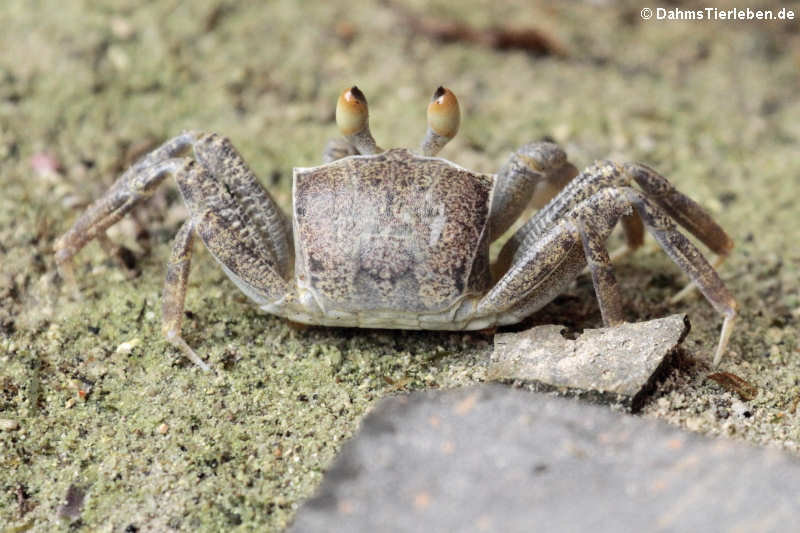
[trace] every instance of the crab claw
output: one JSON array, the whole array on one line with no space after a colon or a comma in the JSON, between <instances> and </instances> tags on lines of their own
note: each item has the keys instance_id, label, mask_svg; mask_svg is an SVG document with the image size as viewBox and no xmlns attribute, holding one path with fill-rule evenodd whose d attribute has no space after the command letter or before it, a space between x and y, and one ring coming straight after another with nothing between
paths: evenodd
<instances>
[{"instance_id":1,"label":"crab claw","mask_svg":"<svg viewBox=\"0 0 800 533\"><path fill-rule=\"evenodd\" d=\"M456 135L460 124L460 109L458 101L454 93L445 87L439 86L435 92L427 108L427 120L428 126L425 138L422 143L421 150L425 156L434 156Z\"/></svg>"},{"instance_id":2,"label":"crab claw","mask_svg":"<svg viewBox=\"0 0 800 533\"><path fill-rule=\"evenodd\" d=\"M369 117L367 101L365 95L354 85L342 93L337 101L336 112L336 121L342 135L362 154L373 154L382 151L377 145L369 129Z\"/></svg>"}]
</instances>

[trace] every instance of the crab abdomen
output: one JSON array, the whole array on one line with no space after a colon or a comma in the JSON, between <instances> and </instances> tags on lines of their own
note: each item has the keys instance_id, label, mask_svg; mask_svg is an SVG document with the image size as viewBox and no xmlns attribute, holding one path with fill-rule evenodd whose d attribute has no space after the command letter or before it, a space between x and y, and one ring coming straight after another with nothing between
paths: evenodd
<instances>
[{"instance_id":1,"label":"crab abdomen","mask_svg":"<svg viewBox=\"0 0 800 533\"><path fill-rule=\"evenodd\" d=\"M489 283L487 226L493 184L492 176L473 173L441 159L415 156L406 150L398 149L371 156L354 156L318 167L294 170L294 228L296 247L295 273L299 290L308 291L324 312L344 311L349 312L376 311L425 314L453 309L465 296L484 293Z\"/></svg>"}]
</instances>

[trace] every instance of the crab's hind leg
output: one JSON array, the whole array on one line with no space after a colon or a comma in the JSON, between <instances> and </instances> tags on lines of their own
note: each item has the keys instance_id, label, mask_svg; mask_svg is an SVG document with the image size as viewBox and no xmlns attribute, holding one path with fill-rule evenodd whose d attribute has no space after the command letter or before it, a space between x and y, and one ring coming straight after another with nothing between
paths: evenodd
<instances>
[{"instance_id":1,"label":"crab's hind leg","mask_svg":"<svg viewBox=\"0 0 800 533\"><path fill-rule=\"evenodd\" d=\"M727 258L734 246L733 240L726 233L701 206L679 191L665 178L651 168L641 163L628 163L624 165L624 172L634 180L646 194L648 198L656 203L673 219L695 236L717 255L712 264L715 269ZM696 287L695 283L690 283L671 298L671 302L677 302L693 292Z\"/></svg>"},{"instance_id":2,"label":"crab's hind leg","mask_svg":"<svg viewBox=\"0 0 800 533\"><path fill-rule=\"evenodd\" d=\"M137 162L116 181L104 195L88 207L71 228L55 243L56 262L63 276L74 283L72 259L90 240L99 239L106 249L113 247L104 232L144 199L150 196L168 175L173 175L192 215L177 235L167 273L164 297L164 332L168 340L179 348L200 367L207 368L180 336L180 328L194 236L199 235L208 249L234 281L250 296L259 302L280 300L289 293L288 281L292 267L292 246L288 220L268 193L263 189L229 141L218 136L187 132L169 141ZM194 149L195 160L175 156L185 154L190 148Z\"/></svg>"},{"instance_id":3,"label":"crab's hind leg","mask_svg":"<svg viewBox=\"0 0 800 533\"><path fill-rule=\"evenodd\" d=\"M630 184L630 178L624 174L619 166L607 161L601 161L594 164L575 177L550 201L519 228L504 245L493 267L494 278L499 279L517 259L520 250L528 248L562 220L576 206L604 188L624 186ZM628 249L635 249L643 243L644 229L641 221L636 214L622 216L622 223ZM611 258L622 255L619 251L614 253Z\"/></svg>"},{"instance_id":4,"label":"crab's hind leg","mask_svg":"<svg viewBox=\"0 0 800 533\"><path fill-rule=\"evenodd\" d=\"M633 214L634 209L649 231L678 266L691 277L714 308L725 316L719 343L714 356L714 364L718 363L726 348L736 313L736 303L717 274L694 245L679 232L667 214L638 191L625 187L607 187L597 192L576 206L559 222L551 226L534 240L522 239L523 244L516 255L510 269L478 305L477 314L498 313L501 324L517 321L539 309L551 300L588 264L605 325L619 324L624 319L619 291L605 243L612 229L623 216Z\"/></svg>"},{"instance_id":5,"label":"crab's hind leg","mask_svg":"<svg viewBox=\"0 0 800 533\"><path fill-rule=\"evenodd\" d=\"M70 285L76 287L72 259L84 246L96 238L108 253L117 259L121 258L120 250L106 236L106 230L142 201L152 195L157 188L169 174L174 166L171 162L165 166L164 162L187 152L194 140L191 134L183 133L165 143L139 160L117 179L105 194L89 206L68 231L57 240L54 247L55 259L61 274Z\"/></svg>"}]
</instances>

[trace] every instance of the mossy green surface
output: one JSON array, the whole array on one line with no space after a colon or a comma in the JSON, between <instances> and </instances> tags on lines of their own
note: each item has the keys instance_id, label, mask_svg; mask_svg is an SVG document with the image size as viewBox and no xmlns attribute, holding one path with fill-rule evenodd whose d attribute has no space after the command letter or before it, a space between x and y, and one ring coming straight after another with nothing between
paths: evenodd
<instances>
[{"instance_id":1,"label":"mossy green surface","mask_svg":"<svg viewBox=\"0 0 800 533\"><path fill-rule=\"evenodd\" d=\"M742 313L721 368L755 385L759 394L748 402L706 378L721 319L700 296L672 305L666 300L686 282L676 267L652 243L619 264L618 274L632 321L686 311L694 328L685 342L685 363L669 374L643 412L689 429L800 451L800 355L798 337L800 311L800 32L798 23L641 21L638 4L552 6L527 2L409 2L408 10L480 26L538 27L567 48L567 58L539 57L464 43L440 44L411 31L399 9L382 2L154 2L72 2L5 0L0 7L0 390L0 531L280 530L318 483L341 443L356 431L359 419L381 397L402 390L456 386L483 380L492 340L474 334L293 328L284 321L258 312L198 245L189 287L184 337L218 372L202 373L161 340L160 294L171 241L185 212L171 184L136 212L150 232L149 251L135 240L136 225L122 221L110 235L136 251L140 276L128 280L93 242L75 258L83 300L75 300L54 274L52 243L139 153L186 128L210 130L228 135L283 206L290 205L291 167L315 165L326 139L335 134L333 107L340 90L356 82L370 100L372 130L381 146L416 146L423 134L425 102L439 83L458 93L464 113L461 134L441 155L482 172L495 170L516 146L548 135L563 144L579 167L605 156L653 165L714 214L738 244L720 272L739 301ZM567 295L535 316L531 322L566 321L579 329L601 324L589 281L582 278ZM70 486L81 487L86 497L73 514L61 508ZM60 168L48 173L39 162L43 157Z\"/></svg>"}]
</instances>

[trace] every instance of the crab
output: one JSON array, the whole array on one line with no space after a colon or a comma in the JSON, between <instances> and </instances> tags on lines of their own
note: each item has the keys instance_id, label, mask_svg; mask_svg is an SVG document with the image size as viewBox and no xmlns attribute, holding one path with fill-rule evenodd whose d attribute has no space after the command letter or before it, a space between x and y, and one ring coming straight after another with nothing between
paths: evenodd
<instances>
[{"instance_id":1,"label":"crab","mask_svg":"<svg viewBox=\"0 0 800 533\"><path fill-rule=\"evenodd\" d=\"M168 175L174 177L190 215L177 233L167 267L163 296L163 335L203 370L210 368L180 336L193 244L198 237L235 285L265 311L299 323L345 327L444 330L480 330L519 322L550 302L586 268L590 272L604 324L609 327L624 322L623 304L605 241L618 223L622 223L628 251L642 245L645 227L724 319L713 361L716 365L725 352L736 314L736 302L713 267L675 225L680 224L722 259L730 253L734 242L703 208L672 186L669 181L642 163L596 162L580 173L555 143L532 142L516 150L496 175L473 172L436 155L460 128L460 108L454 93L439 86L427 107L427 131L418 154L403 148L381 150L370 132L366 97L356 86L342 92L336 107L336 122L343 137L330 142L323 153L324 165L293 169L293 217L287 217L228 139L213 133L185 131L138 160L99 199L92 203L55 245L55 258L62 277L76 288L72 257L94 238L115 257L119 251L105 231L155 191ZM490 264L490 244L503 235L530 204L540 209L505 242L494 264Z\"/></svg>"}]
</instances>

